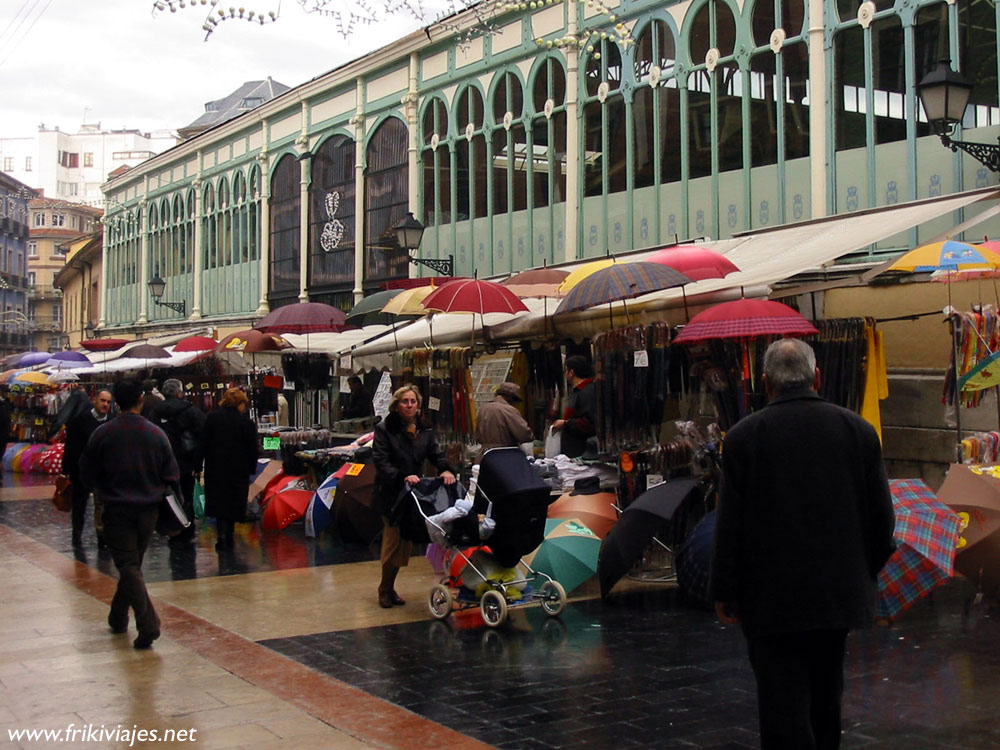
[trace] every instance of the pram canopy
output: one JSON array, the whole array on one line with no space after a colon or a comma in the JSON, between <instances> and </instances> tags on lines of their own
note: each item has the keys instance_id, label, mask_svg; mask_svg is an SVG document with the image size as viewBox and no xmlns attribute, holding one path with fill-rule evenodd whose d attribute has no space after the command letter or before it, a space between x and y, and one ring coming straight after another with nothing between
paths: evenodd
<instances>
[{"instance_id":1,"label":"pram canopy","mask_svg":"<svg viewBox=\"0 0 1000 750\"><path fill-rule=\"evenodd\" d=\"M551 489L532 468L519 448L495 448L486 451L481 460L474 509L474 513L488 513L496 524L494 532L486 542L502 565L510 567L516 564L520 558L538 547L543 542L548 506L552 499Z\"/></svg>"},{"instance_id":2,"label":"pram canopy","mask_svg":"<svg viewBox=\"0 0 1000 750\"><path fill-rule=\"evenodd\" d=\"M425 522L425 516L432 516L441 512L454 505L456 501L466 495L466 491L462 484L457 482L451 485L445 485L443 479L436 477L422 479L416 484L403 489L390 512L390 523L398 529L403 539L416 543L427 543L431 541ZM475 515L471 513L469 519L460 519L454 532L456 536L456 543L478 544L478 529Z\"/></svg>"}]
</instances>

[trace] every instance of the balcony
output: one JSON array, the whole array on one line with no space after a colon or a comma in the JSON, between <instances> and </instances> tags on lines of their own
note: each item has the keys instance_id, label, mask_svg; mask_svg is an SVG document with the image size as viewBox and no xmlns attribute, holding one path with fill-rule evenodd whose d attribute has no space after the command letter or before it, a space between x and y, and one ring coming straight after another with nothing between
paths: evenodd
<instances>
[{"instance_id":1,"label":"balcony","mask_svg":"<svg viewBox=\"0 0 1000 750\"><path fill-rule=\"evenodd\" d=\"M29 299L38 300L62 298L62 290L52 285L34 285L28 287L27 296Z\"/></svg>"},{"instance_id":2,"label":"balcony","mask_svg":"<svg viewBox=\"0 0 1000 750\"><path fill-rule=\"evenodd\" d=\"M43 332L52 332L54 333L62 331L62 323L61 319L50 317L37 317L29 319L25 326L29 331L34 333Z\"/></svg>"}]
</instances>

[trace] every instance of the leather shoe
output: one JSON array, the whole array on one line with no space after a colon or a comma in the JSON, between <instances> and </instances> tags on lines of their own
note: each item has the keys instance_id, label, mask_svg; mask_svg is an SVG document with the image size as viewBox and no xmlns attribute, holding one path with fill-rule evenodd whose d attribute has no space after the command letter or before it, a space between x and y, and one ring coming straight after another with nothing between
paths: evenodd
<instances>
[{"instance_id":1,"label":"leather shoe","mask_svg":"<svg viewBox=\"0 0 1000 750\"><path fill-rule=\"evenodd\" d=\"M380 590L378 594L378 599L380 607L385 608L391 608L395 602L394 597L394 592L390 591L382 591Z\"/></svg>"},{"instance_id":2,"label":"leather shoe","mask_svg":"<svg viewBox=\"0 0 1000 750\"><path fill-rule=\"evenodd\" d=\"M405 605L405 601L402 597L397 594L394 590L390 592L391 600L393 605Z\"/></svg>"},{"instance_id":3,"label":"leather shoe","mask_svg":"<svg viewBox=\"0 0 1000 750\"><path fill-rule=\"evenodd\" d=\"M123 620L118 620L109 614L108 619L108 624L113 634L123 634L127 632L128 628L128 619L127 615Z\"/></svg>"},{"instance_id":4,"label":"leather shoe","mask_svg":"<svg viewBox=\"0 0 1000 750\"><path fill-rule=\"evenodd\" d=\"M146 649L150 648L153 642L161 636L158 630L153 632L147 633L140 632L139 634L133 642L133 647L138 650Z\"/></svg>"}]
</instances>

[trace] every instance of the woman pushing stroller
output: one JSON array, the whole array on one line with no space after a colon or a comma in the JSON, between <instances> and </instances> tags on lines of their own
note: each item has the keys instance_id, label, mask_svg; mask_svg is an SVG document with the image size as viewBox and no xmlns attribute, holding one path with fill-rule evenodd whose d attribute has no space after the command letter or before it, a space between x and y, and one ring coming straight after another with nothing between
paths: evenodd
<instances>
[{"instance_id":1,"label":"woman pushing stroller","mask_svg":"<svg viewBox=\"0 0 1000 750\"><path fill-rule=\"evenodd\" d=\"M436 441L433 430L423 422L420 413L422 397L414 385L405 385L394 392L386 418L375 427L373 454L376 472L373 506L383 517L383 531L380 559L382 572L378 592L379 605L384 608L406 604L394 589L395 580L400 568L408 564L413 544L402 539L398 530L391 525L387 517L394 503L408 482L415 485L419 480L425 460L437 469L446 486L456 482L455 473Z\"/></svg>"}]
</instances>

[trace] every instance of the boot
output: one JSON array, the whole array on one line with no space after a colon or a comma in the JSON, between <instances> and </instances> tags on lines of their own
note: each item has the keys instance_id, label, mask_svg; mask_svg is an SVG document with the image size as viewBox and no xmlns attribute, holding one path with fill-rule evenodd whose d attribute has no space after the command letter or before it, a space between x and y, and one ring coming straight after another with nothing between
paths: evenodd
<instances>
[{"instance_id":1,"label":"boot","mask_svg":"<svg viewBox=\"0 0 1000 750\"><path fill-rule=\"evenodd\" d=\"M394 605L400 605L405 604L404 600L394 591L394 582L399 571L398 567L387 565L383 565L382 570L382 578L379 586L378 595L379 603L382 608L390 608Z\"/></svg>"}]
</instances>

